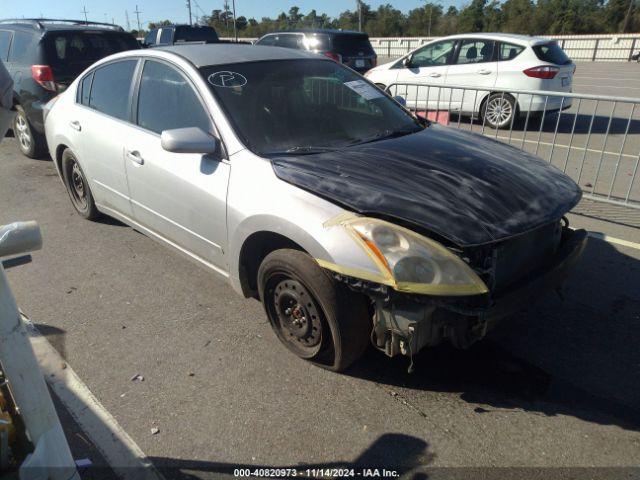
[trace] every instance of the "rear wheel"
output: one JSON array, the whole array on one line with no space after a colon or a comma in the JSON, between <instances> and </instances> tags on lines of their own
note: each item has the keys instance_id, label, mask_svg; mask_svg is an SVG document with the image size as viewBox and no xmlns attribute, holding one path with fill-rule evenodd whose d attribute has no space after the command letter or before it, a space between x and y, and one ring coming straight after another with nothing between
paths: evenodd
<instances>
[{"instance_id":1,"label":"rear wheel","mask_svg":"<svg viewBox=\"0 0 640 480\"><path fill-rule=\"evenodd\" d=\"M504 93L495 93L490 95L484 104L481 113L484 124L495 129L509 128L515 120L517 114L517 110L515 100L511 95Z\"/></svg>"},{"instance_id":2,"label":"rear wheel","mask_svg":"<svg viewBox=\"0 0 640 480\"><path fill-rule=\"evenodd\" d=\"M18 145L22 153L27 157L36 159L43 158L46 153L46 141L45 136L34 130L30 123L24 110L21 105L16 105L16 116L14 117L13 128L14 135L18 141Z\"/></svg>"},{"instance_id":3,"label":"rear wheel","mask_svg":"<svg viewBox=\"0 0 640 480\"><path fill-rule=\"evenodd\" d=\"M94 220L98 218L100 214L96 207L88 182L74 154L70 149L66 149L63 153L62 160L62 169L63 179L72 203L77 212L83 217L89 220Z\"/></svg>"},{"instance_id":4,"label":"rear wheel","mask_svg":"<svg viewBox=\"0 0 640 480\"><path fill-rule=\"evenodd\" d=\"M277 337L288 349L299 357L310 361L319 366L335 371L343 371L362 355L368 344L372 327L368 312L366 297L351 291L333 279L306 253L289 249L281 249L268 254L259 268L258 277L260 297L272 327Z\"/></svg>"}]
</instances>

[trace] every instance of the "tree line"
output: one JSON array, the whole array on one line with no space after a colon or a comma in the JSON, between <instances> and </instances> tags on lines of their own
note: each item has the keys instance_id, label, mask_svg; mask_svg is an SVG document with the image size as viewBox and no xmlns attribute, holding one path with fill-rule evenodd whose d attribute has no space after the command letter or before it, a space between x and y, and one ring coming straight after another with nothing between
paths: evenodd
<instances>
[{"instance_id":1,"label":"tree line","mask_svg":"<svg viewBox=\"0 0 640 480\"><path fill-rule=\"evenodd\" d=\"M421 6L404 13L389 4L382 5L375 9L363 2L361 8L362 30L375 37L418 36L426 37L447 35L466 32L503 32L536 35L588 34L605 33L627 33L640 31L640 0L538 0L534 2L530 0L473 0L461 9L451 6L445 9L439 2L427 1ZM333 18L325 14L320 14L314 9L305 14L296 6L292 6L288 13L282 12L275 18L264 17L259 20L238 15L235 22L239 37L259 37L269 32L286 30L323 28L359 30L360 16L358 10L346 10ZM233 36L233 13L226 8L213 11L199 19L200 24L213 26L220 36ZM150 28L173 22L166 20L149 24Z\"/></svg>"}]
</instances>

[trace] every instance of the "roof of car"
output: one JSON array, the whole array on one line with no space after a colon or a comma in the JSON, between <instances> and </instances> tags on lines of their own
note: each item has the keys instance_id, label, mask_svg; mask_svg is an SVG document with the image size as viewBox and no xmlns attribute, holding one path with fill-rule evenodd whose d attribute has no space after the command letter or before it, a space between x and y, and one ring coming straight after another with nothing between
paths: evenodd
<instances>
[{"instance_id":1,"label":"roof of car","mask_svg":"<svg viewBox=\"0 0 640 480\"><path fill-rule=\"evenodd\" d=\"M88 30L125 32L119 25L100 22L87 22L80 20L50 19L42 18L40 19L8 19L0 20L0 27L9 27L17 29L36 31L41 33L52 30Z\"/></svg>"},{"instance_id":2,"label":"roof of car","mask_svg":"<svg viewBox=\"0 0 640 480\"><path fill-rule=\"evenodd\" d=\"M267 46L263 46L240 44L199 44L195 45L185 45L161 47L152 49L170 52L186 59L198 67L223 64L251 62L255 61L278 60L313 59L326 59L325 57L302 50Z\"/></svg>"},{"instance_id":3,"label":"roof of car","mask_svg":"<svg viewBox=\"0 0 640 480\"><path fill-rule=\"evenodd\" d=\"M281 34L291 33L314 34L321 34L336 35L340 34L351 35L368 35L364 32L360 32L351 30L329 29L295 29L293 30L284 30L280 31L270 32L264 35Z\"/></svg>"},{"instance_id":4,"label":"roof of car","mask_svg":"<svg viewBox=\"0 0 640 480\"><path fill-rule=\"evenodd\" d=\"M480 38L496 40L512 41L528 45L533 45L544 42L550 42L548 38L517 34L503 33L481 32L483 33L474 33L458 34L439 38L435 38L432 40L441 40L449 38Z\"/></svg>"}]
</instances>

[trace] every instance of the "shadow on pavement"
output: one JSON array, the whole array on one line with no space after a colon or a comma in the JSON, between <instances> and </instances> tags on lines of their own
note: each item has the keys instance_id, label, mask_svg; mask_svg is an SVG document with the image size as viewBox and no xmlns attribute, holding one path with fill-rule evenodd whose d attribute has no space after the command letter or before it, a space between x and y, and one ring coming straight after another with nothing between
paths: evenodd
<instances>
[{"instance_id":1,"label":"shadow on pavement","mask_svg":"<svg viewBox=\"0 0 640 480\"><path fill-rule=\"evenodd\" d=\"M239 470L252 471L264 469L271 471L291 469L296 468L299 477L304 474L312 478L324 477L328 478L333 475L321 475L316 471L326 469L338 469L345 470L354 469L358 471L365 469L394 470L404 478L417 479L426 477L414 471L431 463L434 456L428 449L428 443L418 438L400 433L388 433L382 435L352 462L344 461L339 461L316 464L299 464L284 466L240 464L191 460L185 460L157 457L149 457L153 464L167 479L183 480L192 479L219 478L223 475L238 477L233 472ZM293 475L268 474L259 477L293 478ZM243 474L239 477L246 478L253 475ZM348 474L340 477L349 477ZM382 478L379 474L376 478Z\"/></svg>"},{"instance_id":2,"label":"shadow on pavement","mask_svg":"<svg viewBox=\"0 0 640 480\"><path fill-rule=\"evenodd\" d=\"M388 358L373 348L348 371L349 375L409 390L425 390L441 392L459 392L462 399L476 405L475 412L479 414L524 410L549 416L566 415L605 425L613 424L629 430L640 430L640 353L636 339L640 337L640 299L637 291L633 294L633 285L640 285L640 261L616 250L611 244L591 238L583 258L565 286L563 302L554 294L550 294L518 318L505 320L491 336L466 350L457 350L447 345L424 350L414 357L415 373L407 374L409 359L405 357Z\"/></svg>"}]
</instances>

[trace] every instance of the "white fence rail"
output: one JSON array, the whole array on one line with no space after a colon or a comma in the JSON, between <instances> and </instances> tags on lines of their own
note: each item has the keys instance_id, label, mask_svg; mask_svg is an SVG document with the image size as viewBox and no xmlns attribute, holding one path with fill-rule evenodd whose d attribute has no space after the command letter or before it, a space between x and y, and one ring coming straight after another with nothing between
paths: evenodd
<instances>
[{"instance_id":1,"label":"white fence rail","mask_svg":"<svg viewBox=\"0 0 640 480\"><path fill-rule=\"evenodd\" d=\"M578 61L630 61L632 55L640 50L640 33L636 34L604 35L580 35L546 36L544 37L556 40L573 60ZM438 37L370 37L371 43L378 56L395 58L403 55ZM238 38L242 41L256 42L257 38ZM222 40L232 40L230 37Z\"/></svg>"}]
</instances>

